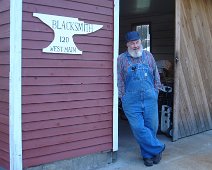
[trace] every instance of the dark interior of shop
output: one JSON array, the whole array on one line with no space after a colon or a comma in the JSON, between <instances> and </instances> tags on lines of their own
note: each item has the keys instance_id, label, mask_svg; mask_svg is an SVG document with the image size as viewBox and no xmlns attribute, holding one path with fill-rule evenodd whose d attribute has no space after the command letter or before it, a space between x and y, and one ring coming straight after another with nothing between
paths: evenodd
<instances>
[{"instance_id":1,"label":"dark interior of shop","mask_svg":"<svg viewBox=\"0 0 212 170\"><path fill-rule=\"evenodd\" d=\"M119 22L120 20L119 31L119 53L126 51L126 46L124 38L125 33L132 30L135 30L139 32L141 36L143 48L146 50L150 51L153 55L156 61L160 76L161 82L164 86L164 91L160 91L158 99L158 111L159 121L158 134L163 135L171 140L172 136L173 108L174 74L174 58L175 36L175 0L130 0L120 0L120 15ZM121 135L126 135L127 130L124 126L128 126L126 117L119 101L119 137L119 141L124 137Z\"/></svg>"}]
</instances>

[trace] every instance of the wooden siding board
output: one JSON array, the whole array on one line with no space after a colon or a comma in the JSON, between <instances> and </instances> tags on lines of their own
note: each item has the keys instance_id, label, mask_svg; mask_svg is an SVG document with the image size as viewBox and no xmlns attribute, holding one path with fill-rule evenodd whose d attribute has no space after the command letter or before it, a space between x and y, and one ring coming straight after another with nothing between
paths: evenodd
<instances>
[{"instance_id":1,"label":"wooden siding board","mask_svg":"<svg viewBox=\"0 0 212 170\"><path fill-rule=\"evenodd\" d=\"M93 146L85 148L80 148L76 150L67 151L53 154L49 155L46 155L33 158L25 159L23 160L24 164L24 167L28 167L42 164L47 163L48 163L61 160L68 159L81 156L84 155L101 152L102 151L107 151L111 149L112 145L111 143L105 143L107 144L102 144L95 146Z\"/></svg>"},{"instance_id":2,"label":"wooden siding board","mask_svg":"<svg viewBox=\"0 0 212 170\"><path fill-rule=\"evenodd\" d=\"M27 68L34 68L32 67L39 68L48 68L46 67L55 68L90 68L108 68L112 69L112 61L86 61L86 62L82 60L64 60L58 59L58 60L40 59L23 59L22 67Z\"/></svg>"},{"instance_id":3,"label":"wooden siding board","mask_svg":"<svg viewBox=\"0 0 212 170\"><path fill-rule=\"evenodd\" d=\"M0 90L1 98L0 97L0 102L8 102L9 100L9 94L7 90Z\"/></svg>"},{"instance_id":4,"label":"wooden siding board","mask_svg":"<svg viewBox=\"0 0 212 170\"><path fill-rule=\"evenodd\" d=\"M9 152L7 151L5 151L5 146L7 149L9 145L7 143L6 145L0 145L2 147L0 148L4 148L2 149L0 149L0 162L1 168L3 165L4 168L9 169L9 160L10 160L9 156ZM0 142L0 144L3 144L1 142Z\"/></svg>"},{"instance_id":5,"label":"wooden siding board","mask_svg":"<svg viewBox=\"0 0 212 170\"><path fill-rule=\"evenodd\" d=\"M23 105L23 109L22 113L31 113L36 112L51 111L67 109L82 108L82 106L85 107L90 107L107 106L111 106L112 108L112 101L110 97L109 99L105 99L91 100L85 100L78 102L80 101L64 102L58 102L57 104L53 103L34 104L31 104Z\"/></svg>"},{"instance_id":6,"label":"wooden siding board","mask_svg":"<svg viewBox=\"0 0 212 170\"><path fill-rule=\"evenodd\" d=\"M7 115L8 117L9 113L9 102L0 102L0 109L1 107L0 113L4 115Z\"/></svg>"},{"instance_id":7,"label":"wooden siding board","mask_svg":"<svg viewBox=\"0 0 212 170\"><path fill-rule=\"evenodd\" d=\"M3 41L2 43L3 39L9 39L10 35L10 31L9 33L10 29L9 31L10 25L9 24L5 24L0 26L0 32L1 30L0 35L0 39L2 39L1 43L2 45ZM7 51L8 49L8 48L4 50L2 50L3 48L2 47L0 48L2 52L3 51ZM6 43L9 41L7 40L8 41L4 43L4 46L6 46Z\"/></svg>"},{"instance_id":8,"label":"wooden siding board","mask_svg":"<svg viewBox=\"0 0 212 170\"><path fill-rule=\"evenodd\" d=\"M68 17L79 18L77 19L82 20L86 22L92 23L92 21L98 21L104 23L108 23L112 24L113 22L113 16L97 14L95 13L89 13L85 11L85 12L83 11L71 10L72 12L70 13L70 9L63 9L62 12L60 8L44 6L36 5L30 5L30 8L25 8L26 4L24 4L23 7L24 7L23 14L24 18L23 20L27 19L28 21L27 13L32 14L30 13L36 12L46 14L46 11L48 11L48 14L53 15L63 16ZM35 20L33 17L33 20L38 22L40 20L36 18L35 17ZM31 16L29 15L28 15L29 17ZM32 7L33 6L35 7Z\"/></svg>"},{"instance_id":9,"label":"wooden siding board","mask_svg":"<svg viewBox=\"0 0 212 170\"><path fill-rule=\"evenodd\" d=\"M23 146L24 146L23 150L36 149L51 146L56 145L70 143L85 140L96 138L104 136L107 136L112 135L112 128L109 128L105 129L100 129L92 131L87 131L76 133L67 134L58 136L54 136L45 138L31 140L23 141Z\"/></svg>"},{"instance_id":10,"label":"wooden siding board","mask_svg":"<svg viewBox=\"0 0 212 170\"><path fill-rule=\"evenodd\" d=\"M6 77L1 77L0 75L0 83L1 81L0 89L3 90L7 90L8 92L9 88L9 75L3 75ZM0 65L0 67L1 67L1 66Z\"/></svg>"},{"instance_id":11,"label":"wooden siding board","mask_svg":"<svg viewBox=\"0 0 212 170\"><path fill-rule=\"evenodd\" d=\"M2 77L0 76L1 83L0 88L2 90L7 90L8 92L9 88L9 75L3 75L6 77Z\"/></svg>"},{"instance_id":12,"label":"wooden siding board","mask_svg":"<svg viewBox=\"0 0 212 170\"><path fill-rule=\"evenodd\" d=\"M87 148L93 146L95 146L103 144L112 143L112 139L111 135L106 136L100 137L88 139L84 141L85 140L79 141L74 141L74 142L57 145L44 147L40 148L38 148L27 150L23 150L23 155L24 159L38 157L53 154L68 151L74 150L82 148Z\"/></svg>"},{"instance_id":13,"label":"wooden siding board","mask_svg":"<svg viewBox=\"0 0 212 170\"><path fill-rule=\"evenodd\" d=\"M10 63L9 58L9 52L1 52L1 56L0 59L1 57L0 64L1 65L9 65L9 61Z\"/></svg>"},{"instance_id":14,"label":"wooden siding board","mask_svg":"<svg viewBox=\"0 0 212 170\"><path fill-rule=\"evenodd\" d=\"M46 103L55 102L53 103L62 102L73 101L88 100L103 99L112 98L113 94L112 95L112 91L106 91L102 92L88 92L78 93L72 92L74 93L56 94L38 95L36 95L22 96L22 102L23 106L25 104L42 103Z\"/></svg>"},{"instance_id":15,"label":"wooden siding board","mask_svg":"<svg viewBox=\"0 0 212 170\"><path fill-rule=\"evenodd\" d=\"M4 77L9 76L9 65L1 65L1 68L0 77L3 77L6 76Z\"/></svg>"},{"instance_id":16,"label":"wooden siding board","mask_svg":"<svg viewBox=\"0 0 212 170\"><path fill-rule=\"evenodd\" d=\"M40 50L24 49L23 50L23 54L22 59L29 58L39 59L37 58L43 59L56 60L60 59L64 59L71 60L69 59L81 60L88 61L92 60L99 61L103 60L104 61L111 61L112 59L112 52L107 53L103 53L97 52L99 53L88 52L84 53L81 55L66 55L56 54L52 55L51 53L43 53L41 49Z\"/></svg>"},{"instance_id":17,"label":"wooden siding board","mask_svg":"<svg viewBox=\"0 0 212 170\"><path fill-rule=\"evenodd\" d=\"M98 69L80 68L56 68L58 69L52 68L26 68L28 69L23 69L22 74L22 75L26 77L37 76L43 77L49 76L49 78L54 76L55 77L64 77L69 76L74 78L75 77L86 76L90 77L89 76L93 77L96 76L111 76L112 78L112 69ZM2 71L6 72L8 68L6 68Z\"/></svg>"},{"instance_id":18,"label":"wooden siding board","mask_svg":"<svg viewBox=\"0 0 212 170\"><path fill-rule=\"evenodd\" d=\"M74 133L78 133L86 131L92 131L100 129L110 128L112 127L112 123L109 119L108 121L99 122L95 122L84 124L80 124L72 126L58 127L47 129L43 129L32 131L24 131L23 136L23 140L25 141L34 139L38 139L55 136L62 135L64 135Z\"/></svg>"},{"instance_id":19,"label":"wooden siding board","mask_svg":"<svg viewBox=\"0 0 212 170\"><path fill-rule=\"evenodd\" d=\"M10 48L9 43L9 38L1 38L0 41L1 46L0 47L0 51L9 51Z\"/></svg>"},{"instance_id":20,"label":"wooden siding board","mask_svg":"<svg viewBox=\"0 0 212 170\"><path fill-rule=\"evenodd\" d=\"M9 130L9 126L2 123L0 125L0 131L6 134L8 134Z\"/></svg>"},{"instance_id":21,"label":"wooden siding board","mask_svg":"<svg viewBox=\"0 0 212 170\"><path fill-rule=\"evenodd\" d=\"M0 12L7 11L10 9L10 1L5 0L1 0L0 3Z\"/></svg>"},{"instance_id":22,"label":"wooden siding board","mask_svg":"<svg viewBox=\"0 0 212 170\"><path fill-rule=\"evenodd\" d=\"M94 83L91 84L75 84L69 85L71 84L63 85L59 85L49 86L45 85L41 86L37 86L33 85L29 86L24 86L24 88L23 93L22 91L23 96L33 95L50 94L59 94L70 93L75 92L73 93L91 92L97 92L108 91L112 91L113 89L113 88L112 84L103 84L102 82L100 86L96 86L98 85Z\"/></svg>"},{"instance_id":23,"label":"wooden siding board","mask_svg":"<svg viewBox=\"0 0 212 170\"><path fill-rule=\"evenodd\" d=\"M89 115L78 117L66 118L62 119L50 120L35 122L25 123L21 126L23 126L23 131L35 130L49 128L59 127L70 126L80 124L85 124L95 122L99 122L111 120L112 114L113 113L107 113L103 114Z\"/></svg>"},{"instance_id":24,"label":"wooden siding board","mask_svg":"<svg viewBox=\"0 0 212 170\"><path fill-rule=\"evenodd\" d=\"M10 36L9 29L9 24L4 24L6 25L0 25L0 32L1 30L0 35L0 39L2 39L1 44L3 44L2 40L3 41L5 39L9 39L9 34ZM0 47L0 51L9 51L8 48L6 49L1 48L3 47ZM4 48L5 46L7 47L7 42L5 42L4 44Z\"/></svg>"},{"instance_id":25,"label":"wooden siding board","mask_svg":"<svg viewBox=\"0 0 212 170\"><path fill-rule=\"evenodd\" d=\"M0 165L6 169L7 170L10 168L10 163L8 161L1 158L0 159Z\"/></svg>"},{"instance_id":26,"label":"wooden siding board","mask_svg":"<svg viewBox=\"0 0 212 170\"><path fill-rule=\"evenodd\" d=\"M0 155L1 159L8 160L9 160L9 156L8 152L6 152L2 150L0 150L0 153L1 157Z\"/></svg>"},{"instance_id":27,"label":"wooden siding board","mask_svg":"<svg viewBox=\"0 0 212 170\"><path fill-rule=\"evenodd\" d=\"M0 140L0 142L1 150L6 153L9 153L9 147L8 143L6 143ZM1 158L1 154L0 156Z\"/></svg>"},{"instance_id":28,"label":"wooden siding board","mask_svg":"<svg viewBox=\"0 0 212 170\"><path fill-rule=\"evenodd\" d=\"M4 37L8 37L7 36L2 34L3 30L4 32L5 30L1 28L10 23L10 18L9 13L10 13L8 9L7 11L1 12L0 13L1 18L0 23L0 32L1 30L0 34L0 38Z\"/></svg>"},{"instance_id":29,"label":"wooden siding board","mask_svg":"<svg viewBox=\"0 0 212 170\"><path fill-rule=\"evenodd\" d=\"M35 11L35 9L39 8L40 10L43 6L43 8L48 9L47 7L51 8L56 8L61 9L61 8L65 10L66 9L71 10L84 12L88 13L92 13L106 15L110 15L113 13L112 8L108 8L103 6L99 6L87 4L82 3L78 2L70 1L63 1L61 4L61 0L57 0L47 1L43 2L42 0L37 0L36 2L34 1L29 1L29 0L25 2L23 6L23 11ZM42 5L41 7L39 6Z\"/></svg>"},{"instance_id":30,"label":"wooden siding board","mask_svg":"<svg viewBox=\"0 0 212 170\"><path fill-rule=\"evenodd\" d=\"M88 1L80 0L73 0L76 1L83 3L90 4L97 6L101 6L111 8L113 9L114 5L113 1L112 0L110 1L106 0L108 1L102 0L86 0Z\"/></svg>"},{"instance_id":31,"label":"wooden siding board","mask_svg":"<svg viewBox=\"0 0 212 170\"><path fill-rule=\"evenodd\" d=\"M112 112L112 110L111 106L105 106L103 107L96 107L86 108L82 108L67 110L63 110L55 111L45 112L31 113L23 114L23 123L32 122L48 120L52 120L64 118L68 118L75 117L92 115L99 114L103 114Z\"/></svg>"},{"instance_id":32,"label":"wooden siding board","mask_svg":"<svg viewBox=\"0 0 212 170\"><path fill-rule=\"evenodd\" d=\"M82 76L84 77L72 77L68 76L54 77L47 76L43 77L33 76L34 77L30 76L32 77L24 77L23 81L23 85L26 87L27 86L37 85L38 87L39 88L46 85L46 86L51 85L78 85L99 84L111 84L112 78L111 76L105 77L100 76L88 77ZM24 92L24 89L23 90Z\"/></svg>"},{"instance_id":33,"label":"wooden siding board","mask_svg":"<svg viewBox=\"0 0 212 170\"><path fill-rule=\"evenodd\" d=\"M8 168L6 170L8 169L9 170L9 163L7 159L8 158L9 154L7 155L7 153L3 152L0 153L1 156L0 156L0 165L1 165L1 168L3 166L4 168L6 168L6 166L8 166ZM4 153L4 154L3 153ZM2 154L2 155L1 154ZM5 156L6 155L6 156Z\"/></svg>"},{"instance_id":34,"label":"wooden siding board","mask_svg":"<svg viewBox=\"0 0 212 170\"><path fill-rule=\"evenodd\" d=\"M111 8L112 9L114 5L113 2L114 1L96 0L72 0L72 2L76 2L81 4L79 5L83 4L81 5L86 4L96 6ZM55 4L56 2L56 6L61 7L68 7L66 6L70 4L70 1L69 3L64 1L63 5L60 0L54 0L55 3L52 3L52 1L47 1L43 2L42 0L35 1L31 0L23 0L23 2L27 3L31 3L39 5L39 4L50 5Z\"/></svg>"},{"instance_id":35,"label":"wooden siding board","mask_svg":"<svg viewBox=\"0 0 212 170\"><path fill-rule=\"evenodd\" d=\"M7 125L9 128L9 117L8 116L1 113L1 110L0 113L0 123L4 125Z\"/></svg>"},{"instance_id":36,"label":"wooden siding board","mask_svg":"<svg viewBox=\"0 0 212 170\"><path fill-rule=\"evenodd\" d=\"M2 133L0 128L0 130L0 141L4 142L4 143L8 144L9 147L9 132L5 133L3 131Z\"/></svg>"}]
</instances>

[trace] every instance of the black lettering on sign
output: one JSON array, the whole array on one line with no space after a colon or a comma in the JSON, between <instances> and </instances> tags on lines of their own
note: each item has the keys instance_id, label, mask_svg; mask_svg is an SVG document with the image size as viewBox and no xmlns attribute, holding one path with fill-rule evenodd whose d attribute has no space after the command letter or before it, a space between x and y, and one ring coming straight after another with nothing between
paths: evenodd
<instances>
[{"instance_id":1,"label":"black lettering on sign","mask_svg":"<svg viewBox=\"0 0 212 170\"><path fill-rule=\"evenodd\" d=\"M69 41L69 37L60 36L60 42L68 43Z\"/></svg>"}]
</instances>

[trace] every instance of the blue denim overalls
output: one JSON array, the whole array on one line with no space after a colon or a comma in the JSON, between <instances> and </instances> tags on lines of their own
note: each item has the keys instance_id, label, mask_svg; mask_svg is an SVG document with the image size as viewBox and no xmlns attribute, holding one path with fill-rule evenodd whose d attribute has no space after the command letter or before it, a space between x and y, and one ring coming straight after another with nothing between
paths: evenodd
<instances>
[{"instance_id":1,"label":"blue denim overalls","mask_svg":"<svg viewBox=\"0 0 212 170\"><path fill-rule=\"evenodd\" d=\"M154 86L154 80L153 76L150 71L148 63L144 63L146 55L144 51L142 54L142 63L132 64L129 55L128 58L129 65L125 83L125 93L122 99L122 106L125 114L130 124L133 133L140 147L142 156L144 158L151 158L163 150L164 146L156 137L158 126L158 93Z\"/></svg>"}]
</instances>

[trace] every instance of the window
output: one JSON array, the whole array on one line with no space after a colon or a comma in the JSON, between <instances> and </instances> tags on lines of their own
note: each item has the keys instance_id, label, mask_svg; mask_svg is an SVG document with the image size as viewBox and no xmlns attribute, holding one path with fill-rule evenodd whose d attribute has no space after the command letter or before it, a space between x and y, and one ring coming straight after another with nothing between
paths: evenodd
<instances>
[{"instance_id":1,"label":"window","mask_svg":"<svg viewBox=\"0 0 212 170\"><path fill-rule=\"evenodd\" d=\"M139 32L141 37L143 48L148 51L152 50L151 49L151 42L149 41L151 41L150 37L151 39L150 34L150 24L136 24L134 25L133 26L133 30L135 30Z\"/></svg>"}]
</instances>

